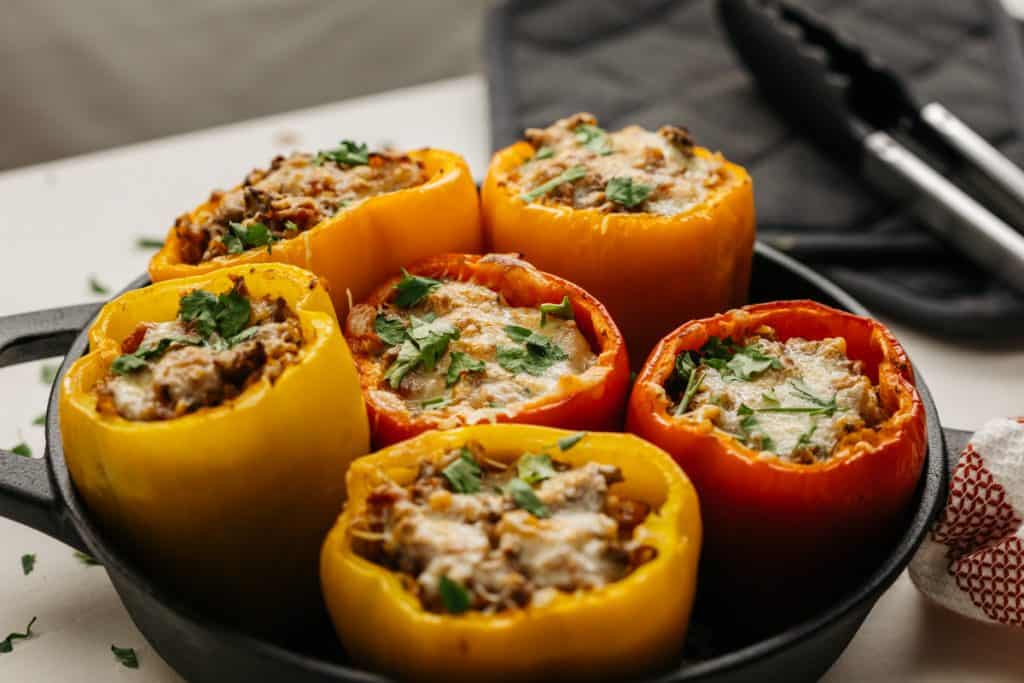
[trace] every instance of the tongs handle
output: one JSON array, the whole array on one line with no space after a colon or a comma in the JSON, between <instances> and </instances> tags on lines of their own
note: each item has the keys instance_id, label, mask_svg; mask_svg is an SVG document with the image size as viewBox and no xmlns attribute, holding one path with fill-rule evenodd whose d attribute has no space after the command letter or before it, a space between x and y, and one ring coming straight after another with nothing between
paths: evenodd
<instances>
[{"instance_id":1,"label":"tongs handle","mask_svg":"<svg viewBox=\"0 0 1024 683\"><path fill-rule=\"evenodd\" d=\"M874 131L865 138L865 173L880 187L887 188L901 198L911 200L911 208L941 236L1016 291L1024 294L1024 237L884 131Z\"/></svg>"}]
</instances>

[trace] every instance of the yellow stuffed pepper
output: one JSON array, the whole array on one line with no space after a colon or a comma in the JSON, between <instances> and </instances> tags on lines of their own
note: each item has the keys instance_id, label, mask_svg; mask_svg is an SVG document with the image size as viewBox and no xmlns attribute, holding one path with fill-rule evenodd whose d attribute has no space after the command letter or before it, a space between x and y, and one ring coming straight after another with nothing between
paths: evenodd
<instances>
[{"instance_id":1,"label":"yellow stuffed pepper","mask_svg":"<svg viewBox=\"0 0 1024 683\"><path fill-rule=\"evenodd\" d=\"M664 451L631 435L566 431L538 426L499 424L429 432L355 461L348 474L349 502L322 549L321 574L324 596L341 641L352 656L373 669L415 680L527 680L557 676L569 678L633 676L663 666L679 656L694 596L702 527L695 489Z\"/></svg>"},{"instance_id":2,"label":"yellow stuffed pepper","mask_svg":"<svg viewBox=\"0 0 1024 683\"><path fill-rule=\"evenodd\" d=\"M665 125L656 134L634 125L613 133L602 130L591 114L576 114L545 129L526 130L526 139L500 151L493 158L482 191L482 212L489 251L518 252L539 268L575 282L603 302L624 334L634 365L638 365L661 337L684 320L698 318L746 303L756 225L752 184L746 170L695 144L684 129Z\"/></svg>"},{"instance_id":3,"label":"yellow stuffed pepper","mask_svg":"<svg viewBox=\"0 0 1024 683\"><path fill-rule=\"evenodd\" d=\"M60 420L68 467L78 491L105 528L150 571L208 613L258 630L300 619L318 606L317 558L320 545L344 499L344 477L349 462L368 451L368 426L355 369L325 289L313 274L286 264L264 264L231 268L191 278L161 283L122 295L104 306L90 331L90 352L72 365L60 387Z\"/></svg>"},{"instance_id":4,"label":"yellow stuffed pepper","mask_svg":"<svg viewBox=\"0 0 1024 683\"><path fill-rule=\"evenodd\" d=\"M240 185L227 192L214 192L206 202L178 218L168 233L163 248L153 256L148 270L153 281L190 276L233 265L281 261L306 268L327 280L338 316L347 314L349 297L360 301L378 283L406 264L435 254L449 252L480 252L482 245L478 195L466 162L457 154L439 149L371 153L365 145L345 140L334 149L276 157L268 168L251 171Z\"/></svg>"}]
</instances>

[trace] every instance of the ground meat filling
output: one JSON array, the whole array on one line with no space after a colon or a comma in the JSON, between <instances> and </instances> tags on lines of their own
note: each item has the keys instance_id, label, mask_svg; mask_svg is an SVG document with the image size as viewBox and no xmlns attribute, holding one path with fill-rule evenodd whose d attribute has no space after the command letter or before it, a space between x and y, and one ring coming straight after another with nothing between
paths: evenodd
<instances>
[{"instance_id":1,"label":"ground meat filling","mask_svg":"<svg viewBox=\"0 0 1024 683\"><path fill-rule=\"evenodd\" d=\"M632 125L613 133L598 128L596 119L592 114L580 113L561 120L544 129L527 129L525 138L535 149L534 156L509 175L508 181L524 201L570 206L579 209L591 208L606 212L643 212L662 215L672 215L684 212L705 199L709 191L723 181L723 160L717 156L706 158L695 153L693 141L685 129L673 126L664 126L656 133Z\"/></svg>"},{"instance_id":2,"label":"ground meat filling","mask_svg":"<svg viewBox=\"0 0 1024 683\"><path fill-rule=\"evenodd\" d=\"M490 613L546 603L558 593L596 589L621 579L656 555L655 550L633 537L651 509L646 504L609 493L609 486L623 479L617 467L590 462L574 468L545 454L526 454L510 465L488 457L481 445L471 442L446 454L437 463L421 461L416 479L406 487L390 481L375 488L350 531L355 552L400 574L428 611L457 613L470 609Z\"/></svg>"},{"instance_id":3,"label":"ground meat filling","mask_svg":"<svg viewBox=\"0 0 1024 683\"><path fill-rule=\"evenodd\" d=\"M303 341L301 328L297 318L283 299L270 297L250 298L242 278L237 278L232 289L218 296L198 289L183 296L178 318L169 322L142 322L122 343L123 355L114 361L108 373L96 386L100 413L115 414L132 421L149 421L170 419L232 399L262 377L273 381L296 360Z\"/></svg>"},{"instance_id":4,"label":"ground meat filling","mask_svg":"<svg viewBox=\"0 0 1024 683\"><path fill-rule=\"evenodd\" d=\"M385 379L380 388L373 390L377 399L387 405L397 402L412 413L432 411L460 417L466 424L486 420L501 412L515 411L516 406L554 392L595 365L597 357L573 319L569 301L550 314L537 307L512 307L501 294L476 283L406 276L398 285L395 298L381 307L355 306L349 318L351 332L378 337L375 351ZM414 286L420 286L423 296L411 304L401 293Z\"/></svg>"},{"instance_id":5,"label":"ground meat filling","mask_svg":"<svg viewBox=\"0 0 1024 683\"><path fill-rule=\"evenodd\" d=\"M712 337L699 353L685 352L676 357L676 372L665 387L674 401L674 414L708 420L717 427L733 435L750 447L795 463L808 464L828 460L843 436L863 429L877 427L885 418L876 389L864 371L863 362L847 358L845 340L841 338L776 340L772 329L766 327L740 342Z\"/></svg>"},{"instance_id":6,"label":"ground meat filling","mask_svg":"<svg viewBox=\"0 0 1024 683\"><path fill-rule=\"evenodd\" d=\"M224 193L216 192L210 197L214 207L193 217L188 214L180 216L175 224L182 262L193 264L254 248L267 248L274 242L294 237L363 199L416 186L426 182L427 176L421 163L403 155L388 152L368 153L365 146L346 141L336 150L327 150L314 156L303 153L275 157L267 170L256 169L248 174L240 187Z\"/></svg>"}]
</instances>

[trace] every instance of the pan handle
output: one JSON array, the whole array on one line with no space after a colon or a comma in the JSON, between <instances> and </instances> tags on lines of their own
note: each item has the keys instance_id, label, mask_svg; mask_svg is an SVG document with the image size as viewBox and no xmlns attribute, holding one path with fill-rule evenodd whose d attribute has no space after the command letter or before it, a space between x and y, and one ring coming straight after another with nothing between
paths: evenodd
<instances>
[{"instance_id":1,"label":"pan handle","mask_svg":"<svg viewBox=\"0 0 1024 683\"><path fill-rule=\"evenodd\" d=\"M45 459L20 456L0 449L0 516L26 525L61 541L84 552L87 548L72 525L68 523L56 498ZM0 317L0 367L12 365L64 354L84 326L94 317L102 304L91 303Z\"/></svg>"}]
</instances>

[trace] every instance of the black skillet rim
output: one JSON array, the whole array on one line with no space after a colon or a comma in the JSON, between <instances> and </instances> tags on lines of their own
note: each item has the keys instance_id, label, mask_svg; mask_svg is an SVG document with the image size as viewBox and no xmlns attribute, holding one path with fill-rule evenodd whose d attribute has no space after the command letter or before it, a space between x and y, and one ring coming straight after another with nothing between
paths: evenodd
<instances>
[{"instance_id":1,"label":"black skillet rim","mask_svg":"<svg viewBox=\"0 0 1024 683\"><path fill-rule=\"evenodd\" d=\"M928 452L920 483L916 509L906 529L885 559L854 591L817 616L790 627L782 632L732 652L648 678L651 683L670 683L699 680L709 675L726 673L778 654L810 637L826 626L840 621L868 601L874 601L895 581L926 534L945 499L944 483L947 469L945 444L937 413L929 390L915 368L917 387L926 411ZM46 430L47 468L61 513L67 516L82 539L96 558L148 596L210 636L256 654L348 681L382 682L395 680L383 675L301 653L222 624L202 615L159 588L131 563L125 561L102 537L102 533L93 523L74 489L65 461L59 428L58 387L68 366L83 355L87 347L91 319L69 348L50 394ZM859 315L868 315L867 310L847 293L827 279L775 249L759 242L755 246L755 255L772 261L831 296L841 307ZM118 294L148 285L148 277L140 276Z\"/></svg>"}]
</instances>

